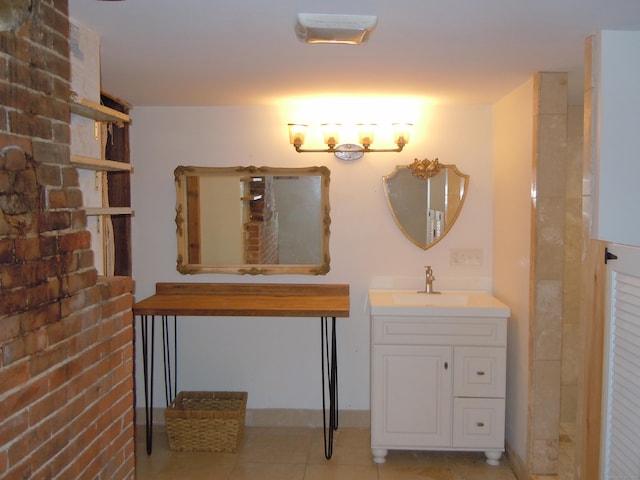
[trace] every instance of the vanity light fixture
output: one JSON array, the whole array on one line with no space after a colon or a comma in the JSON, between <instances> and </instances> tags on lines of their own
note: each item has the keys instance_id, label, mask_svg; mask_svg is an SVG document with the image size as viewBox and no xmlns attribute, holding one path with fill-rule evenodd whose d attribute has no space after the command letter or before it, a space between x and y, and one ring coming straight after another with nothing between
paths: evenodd
<instances>
[{"instance_id":1,"label":"vanity light fixture","mask_svg":"<svg viewBox=\"0 0 640 480\"><path fill-rule=\"evenodd\" d=\"M398 148L388 149L374 149L370 148L373 143L377 124L359 124L357 125L360 144L338 144L339 140L339 136L340 124L322 124L324 132L324 142L328 148L324 149L303 149L308 125L304 124L288 124L290 142L298 153L334 153L335 156L343 160L355 160L361 158L365 153L394 152L401 152L405 145L409 143L410 133L413 124L405 123L395 123L392 125L394 134L394 142Z\"/></svg>"}]
</instances>

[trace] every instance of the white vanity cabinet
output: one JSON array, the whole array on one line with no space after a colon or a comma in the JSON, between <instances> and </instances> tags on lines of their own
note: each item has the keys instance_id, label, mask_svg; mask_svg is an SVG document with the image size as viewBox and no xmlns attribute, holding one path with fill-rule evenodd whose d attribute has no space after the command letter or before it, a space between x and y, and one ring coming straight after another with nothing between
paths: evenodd
<instances>
[{"instance_id":1,"label":"white vanity cabinet","mask_svg":"<svg viewBox=\"0 0 640 480\"><path fill-rule=\"evenodd\" d=\"M371 444L374 463L384 463L388 449L471 451L484 451L490 464L497 465L504 448L506 369L506 338L508 307L479 311L475 309L445 308L441 305L428 311L429 315L420 315L415 308L408 309L409 316L374 308L374 300L372 296L371 397ZM481 316L461 315L467 313Z\"/></svg>"}]
</instances>

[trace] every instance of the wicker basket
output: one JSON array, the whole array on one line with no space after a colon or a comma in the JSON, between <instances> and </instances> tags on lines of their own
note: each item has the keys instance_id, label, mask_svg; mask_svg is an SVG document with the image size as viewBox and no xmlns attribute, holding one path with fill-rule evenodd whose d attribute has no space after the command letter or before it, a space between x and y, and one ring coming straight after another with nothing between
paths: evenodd
<instances>
[{"instance_id":1,"label":"wicker basket","mask_svg":"<svg viewBox=\"0 0 640 480\"><path fill-rule=\"evenodd\" d=\"M165 418L170 450L176 451L231 452L235 451L243 435L247 397L247 392L179 392L170 406L165 409Z\"/></svg>"}]
</instances>

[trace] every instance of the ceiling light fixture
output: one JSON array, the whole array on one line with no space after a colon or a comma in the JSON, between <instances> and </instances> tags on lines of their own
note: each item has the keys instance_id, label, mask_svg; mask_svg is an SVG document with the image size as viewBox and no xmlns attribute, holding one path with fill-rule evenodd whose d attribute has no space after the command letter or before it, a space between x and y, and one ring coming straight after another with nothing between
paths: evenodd
<instances>
[{"instance_id":1,"label":"ceiling light fixture","mask_svg":"<svg viewBox=\"0 0 640 480\"><path fill-rule=\"evenodd\" d=\"M377 17L364 15L321 14L305 13L297 14L297 22L295 28L296 35L300 42L314 44L320 43L341 44L362 45L366 43L375 27L377 23Z\"/></svg>"},{"instance_id":2,"label":"ceiling light fixture","mask_svg":"<svg viewBox=\"0 0 640 480\"><path fill-rule=\"evenodd\" d=\"M354 144L338 144L339 136L340 124L322 124L324 132L324 142L328 148L324 149L303 149L308 126L305 124L288 124L290 142L298 153L334 153L335 156L343 160L355 160L360 158L366 153L393 152L401 152L405 145L409 143L410 133L413 124L405 123L395 123L392 125L394 142L398 147L393 149L373 149L369 147L373 144L377 124L357 124L360 145Z\"/></svg>"}]
</instances>

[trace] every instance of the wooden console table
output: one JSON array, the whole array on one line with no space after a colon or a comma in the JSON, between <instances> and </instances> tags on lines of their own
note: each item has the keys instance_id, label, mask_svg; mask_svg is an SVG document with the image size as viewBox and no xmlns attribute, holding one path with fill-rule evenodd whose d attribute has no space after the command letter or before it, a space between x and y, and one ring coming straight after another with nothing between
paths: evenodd
<instances>
[{"instance_id":1,"label":"wooden console table","mask_svg":"<svg viewBox=\"0 0 640 480\"><path fill-rule=\"evenodd\" d=\"M333 451L333 433L338 427L337 357L336 350L336 317L349 317L349 285L337 284L234 284L194 283L157 283L154 295L134 304L133 313L141 318L146 432L146 448L149 455L152 451L152 423L154 362L155 316L161 317L163 349L165 394L167 407L177 394L177 316L214 316L317 317L321 318L321 349L323 412L325 442L325 458L331 458ZM326 419L325 384L329 387L329 420ZM172 342L169 321L169 316L174 316Z\"/></svg>"}]
</instances>

